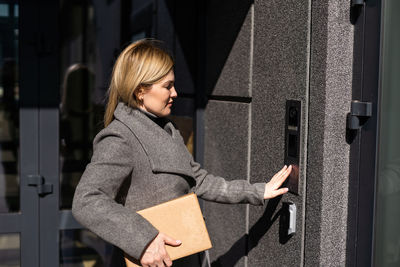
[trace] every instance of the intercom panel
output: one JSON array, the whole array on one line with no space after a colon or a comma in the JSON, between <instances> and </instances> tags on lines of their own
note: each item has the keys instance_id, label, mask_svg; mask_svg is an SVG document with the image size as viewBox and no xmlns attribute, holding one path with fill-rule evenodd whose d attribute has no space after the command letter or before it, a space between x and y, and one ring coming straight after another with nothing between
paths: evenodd
<instances>
[{"instance_id":1,"label":"intercom panel","mask_svg":"<svg viewBox=\"0 0 400 267\"><path fill-rule=\"evenodd\" d=\"M298 194L299 176L300 147L301 127L301 101L293 100L287 100L286 103L285 130L285 156L284 161L287 166L292 165L292 171L285 184L289 188L289 192L294 194Z\"/></svg>"}]
</instances>

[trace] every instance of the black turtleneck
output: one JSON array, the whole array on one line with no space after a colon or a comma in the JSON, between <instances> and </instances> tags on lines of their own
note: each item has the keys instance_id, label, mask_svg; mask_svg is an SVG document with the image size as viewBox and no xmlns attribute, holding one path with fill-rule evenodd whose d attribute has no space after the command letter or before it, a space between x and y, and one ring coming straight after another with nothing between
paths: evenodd
<instances>
[{"instance_id":1,"label":"black turtleneck","mask_svg":"<svg viewBox=\"0 0 400 267\"><path fill-rule=\"evenodd\" d=\"M165 125L170 121L167 118L163 117L159 117L155 115L154 114L139 108L137 109L142 112L144 114L150 119L163 129L164 129Z\"/></svg>"}]
</instances>

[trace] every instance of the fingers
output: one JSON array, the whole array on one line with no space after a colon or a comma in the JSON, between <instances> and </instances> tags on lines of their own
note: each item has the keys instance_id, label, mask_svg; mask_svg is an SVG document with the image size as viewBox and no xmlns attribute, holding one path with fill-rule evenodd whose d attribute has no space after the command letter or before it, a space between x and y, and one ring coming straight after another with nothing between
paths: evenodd
<instances>
[{"instance_id":1,"label":"fingers","mask_svg":"<svg viewBox=\"0 0 400 267\"><path fill-rule=\"evenodd\" d=\"M168 253L166 258L164 258L164 261L165 265L169 267L172 266L172 262L168 255Z\"/></svg>"},{"instance_id":2,"label":"fingers","mask_svg":"<svg viewBox=\"0 0 400 267\"><path fill-rule=\"evenodd\" d=\"M285 164L284 166L280 171L276 173L272 179L273 179L277 177L279 177L287 170L287 166Z\"/></svg>"},{"instance_id":3,"label":"fingers","mask_svg":"<svg viewBox=\"0 0 400 267\"><path fill-rule=\"evenodd\" d=\"M172 266L172 261L169 256L166 250L165 245L177 246L181 244L181 241L172 238L160 232L153 241L149 245L145 251L140 261L143 266L160 267L168 266L168 267Z\"/></svg>"},{"instance_id":4,"label":"fingers","mask_svg":"<svg viewBox=\"0 0 400 267\"><path fill-rule=\"evenodd\" d=\"M290 174L292 170L292 166L291 164L288 168L286 165L282 168L283 169L274 175L274 176L269 183L273 184L275 189L280 187Z\"/></svg>"},{"instance_id":5,"label":"fingers","mask_svg":"<svg viewBox=\"0 0 400 267\"><path fill-rule=\"evenodd\" d=\"M279 186L285 181L290 174L292 170L292 165L291 165L287 168L286 168L284 172L280 175L279 180L280 184Z\"/></svg>"},{"instance_id":6,"label":"fingers","mask_svg":"<svg viewBox=\"0 0 400 267\"><path fill-rule=\"evenodd\" d=\"M160 250L160 251L159 255L155 258L155 262L157 267L171 266L172 264L172 262L165 248L165 246L163 246ZM168 261L169 265L167 263ZM167 264L164 264L165 263Z\"/></svg>"},{"instance_id":7,"label":"fingers","mask_svg":"<svg viewBox=\"0 0 400 267\"><path fill-rule=\"evenodd\" d=\"M166 267L167 265L168 267L172 266L172 260L171 260L169 255L166 250L165 246L166 245L162 246L160 253L161 259L162 260L160 260L163 267L164 267L164 262ZM167 244L166 239L169 239L173 241L174 242L178 242L177 240L173 239L170 237L164 234L163 233L164 243Z\"/></svg>"},{"instance_id":8,"label":"fingers","mask_svg":"<svg viewBox=\"0 0 400 267\"><path fill-rule=\"evenodd\" d=\"M156 266L159 267L165 267L164 262L161 258L160 260L156 262Z\"/></svg>"},{"instance_id":9,"label":"fingers","mask_svg":"<svg viewBox=\"0 0 400 267\"><path fill-rule=\"evenodd\" d=\"M282 189L275 190L273 194L273 197L278 197L276 196L282 195L288 192L288 188L280 188Z\"/></svg>"},{"instance_id":10,"label":"fingers","mask_svg":"<svg viewBox=\"0 0 400 267\"><path fill-rule=\"evenodd\" d=\"M168 254L165 249L163 251L158 253L157 255L152 255L152 256L145 259L142 259L141 262L142 266L149 266L154 267L152 266L159 267L163 267L168 266L168 267L172 266L172 262Z\"/></svg>"},{"instance_id":11,"label":"fingers","mask_svg":"<svg viewBox=\"0 0 400 267\"><path fill-rule=\"evenodd\" d=\"M171 237L166 235L167 234L163 234L164 243L168 245L174 246L178 246L181 245L182 242L179 240L177 240Z\"/></svg>"},{"instance_id":12,"label":"fingers","mask_svg":"<svg viewBox=\"0 0 400 267\"><path fill-rule=\"evenodd\" d=\"M265 185L264 199L268 199L273 198L280 195L284 194L289 191L288 190L287 188L280 188L284 182L290 174L292 170L292 164L288 167L285 165L280 171L275 174L269 182Z\"/></svg>"},{"instance_id":13,"label":"fingers","mask_svg":"<svg viewBox=\"0 0 400 267\"><path fill-rule=\"evenodd\" d=\"M292 165L288 165L290 166L288 167L285 165L279 172L275 174L273 178L271 180L273 179L278 180L282 178L285 174L290 173L291 169L292 169Z\"/></svg>"}]
</instances>

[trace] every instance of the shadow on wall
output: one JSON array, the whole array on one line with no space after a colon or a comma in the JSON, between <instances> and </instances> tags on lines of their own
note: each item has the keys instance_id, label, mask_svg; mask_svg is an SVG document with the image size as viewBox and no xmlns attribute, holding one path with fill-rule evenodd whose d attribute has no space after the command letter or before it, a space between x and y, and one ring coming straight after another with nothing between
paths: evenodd
<instances>
[{"instance_id":1,"label":"shadow on wall","mask_svg":"<svg viewBox=\"0 0 400 267\"><path fill-rule=\"evenodd\" d=\"M180 47L183 53L193 81L200 79L205 80L195 84L201 84L205 85L205 94L211 94L223 69L253 2L252 0L225 0L213 1L209 0L205 2L200 0L191 2L180 0L174 1L166 1L168 11L173 19L175 35L179 44L175 47ZM196 25L184 22L193 21L193 17L198 17ZM203 65L197 60L203 60ZM199 73L204 73L204 75L199 75Z\"/></svg>"},{"instance_id":2,"label":"shadow on wall","mask_svg":"<svg viewBox=\"0 0 400 267\"><path fill-rule=\"evenodd\" d=\"M284 211L282 208L275 212L280 202L281 197L277 197L277 198L269 200L266 208L263 215L260 218L249 230L249 234L244 235L238 240L235 243L226 253L222 255L216 260L211 263L211 267L235 266L239 261L242 257L246 256L250 251L257 246L261 238L268 232L270 228L278 218L282 218L281 214L282 215ZM282 245L288 242L291 237L286 235L283 231L279 231L279 240ZM247 246L247 254L243 255L244 254L238 252L242 251L243 246ZM251 244L248 240L252 240Z\"/></svg>"}]
</instances>

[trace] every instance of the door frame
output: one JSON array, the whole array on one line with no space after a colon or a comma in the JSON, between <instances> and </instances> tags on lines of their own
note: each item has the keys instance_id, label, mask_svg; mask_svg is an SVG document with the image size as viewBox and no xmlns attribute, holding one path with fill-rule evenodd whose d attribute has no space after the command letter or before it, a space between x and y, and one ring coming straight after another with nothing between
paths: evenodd
<instances>
[{"instance_id":1,"label":"door frame","mask_svg":"<svg viewBox=\"0 0 400 267\"><path fill-rule=\"evenodd\" d=\"M348 219L347 251L346 266L374 266L374 226L377 167L379 118L380 103L379 94L381 90L380 83L382 27L381 23L382 17L381 13L383 0L368 0L361 6L353 6L351 14L354 22L353 86L352 90L353 100L357 100L372 103L372 115L362 127L354 132L347 130L348 137L355 133L355 138L350 141L350 169Z\"/></svg>"},{"instance_id":2,"label":"door frame","mask_svg":"<svg viewBox=\"0 0 400 267\"><path fill-rule=\"evenodd\" d=\"M19 109L20 128L19 145L20 151L19 166L20 188L20 213L0 213L0 234L20 233L20 263L22 267L47 267L60 266L60 230L79 229L84 229L73 217L70 210L60 210L60 193L59 186L60 182L59 143L59 89L60 85L59 72L59 22L59 1L45 0L16 0L19 6ZM33 175L44 177L44 183L52 185L52 193L39 195L36 186L29 185L29 177Z\"/></svg>"},{"instance_id":3,"label":"door frame","mask_svg":"<svg viewBox=\"0 0 400 267\"><path fill-rule=\"evenodd\" d=\"M19 39L18 43L19 57L19 119L20 125L19 148L20 152L19 161L19 168L18 172L20 181L19 189L20 209L19 213L4 213L0 214L0 234L19 233L20 241L20 262L21 266L39 266L39 197L37 193L36 188L28 185L28 176L34 174L39 174L39 156L38 152L39 142L39 101L38 64L38 57L35 42L36 40L38 8L34 1L21 0L19 3Z\"/></svg>"}]
</instances>

